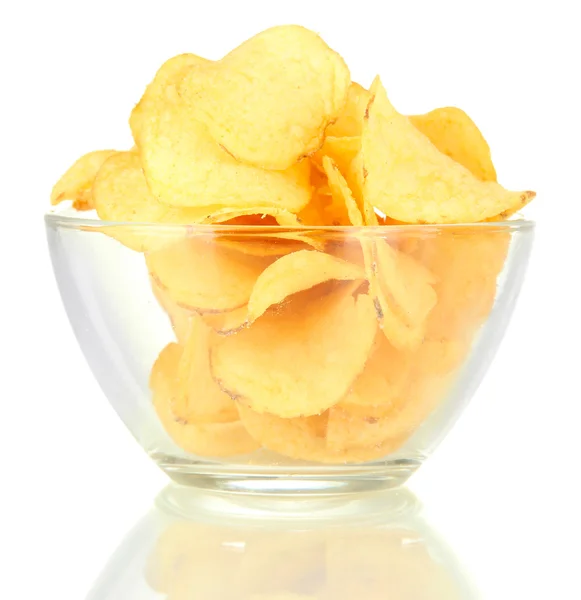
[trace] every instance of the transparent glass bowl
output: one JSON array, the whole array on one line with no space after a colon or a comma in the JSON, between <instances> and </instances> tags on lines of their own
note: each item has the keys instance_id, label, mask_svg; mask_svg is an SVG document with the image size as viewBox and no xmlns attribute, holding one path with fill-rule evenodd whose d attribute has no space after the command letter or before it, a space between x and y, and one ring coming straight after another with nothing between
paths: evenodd
<instances>
[{"instance_id":1,"label":"transparent glass bowl","mask_svg":"<svg viewBox=\"0 0 581 600\"><path fill-rule=\"evenodd\" d=\"M426 459L449 430L480 383L503 336L524 277L533 238L533 223L521 220L477 225L283 228L274 226L192 226L110 223L68 216L66 212L46 215L50 252L63 301L83 352L109 401L146 452L171 478L179 483L233 492L326 494L391 487L404 483Z\"/></svg>"}]
</instances>

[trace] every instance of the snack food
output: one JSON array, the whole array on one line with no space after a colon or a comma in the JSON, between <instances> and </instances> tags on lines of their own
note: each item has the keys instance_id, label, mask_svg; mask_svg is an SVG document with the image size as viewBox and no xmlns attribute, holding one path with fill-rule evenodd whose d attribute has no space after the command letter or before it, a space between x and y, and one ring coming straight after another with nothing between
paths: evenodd
<instances>
[{"instance_id":1,"label":"snack food","mask_svg":"<svg viewBox=\"0 0 581 600\"><path fill-rule=\"evenodd\" d=\"M352 80L344 60L317 35L299 26L281 26L258 34L216 62L187 53L164 62L131 114L130 127L136 145L128 151L102 150L83 155L56 184L50 197L53 205L69 199L76 210L93 210L104 223L90 228L143 255L154 297L175 330L152 367L150 382L155 412L171 440L187 454L216 457L248 454L260 448L291 460L338 463L379 460L401 447L445 400L481 326L494 306L498 279L509 251L510 234L489 223L508 217L535 197L533 192L509 192L498 184L488 145L469 115L455 107L438 108L424 115L405 116L392 106L378 77L369 90ZM429 227L462 223L459 228Z\"/></svg>"}]
</instances>

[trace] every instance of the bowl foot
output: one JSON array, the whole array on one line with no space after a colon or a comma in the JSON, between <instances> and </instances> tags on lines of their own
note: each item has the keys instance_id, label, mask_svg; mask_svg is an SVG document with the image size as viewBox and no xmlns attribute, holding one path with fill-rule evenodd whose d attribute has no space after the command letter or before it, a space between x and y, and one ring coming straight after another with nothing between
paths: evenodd
<instances>
[{"instance_id":1,"label":"bowl foot","mask_svg":"<svg viewBox=\"0 0 581 600\"><path fill-rule=\"evenodd\" d=\"M396 488L404 484L419 467L422 461L415 459L401 459L354 465L305 466L301 465L264 467L244 464L239 465L204 462L157 455L153 457L156 462L173 481L181 485L208 491L232 494L257 495L304 496L331 496L374 491Z\"/></svg>"}]
</instances>

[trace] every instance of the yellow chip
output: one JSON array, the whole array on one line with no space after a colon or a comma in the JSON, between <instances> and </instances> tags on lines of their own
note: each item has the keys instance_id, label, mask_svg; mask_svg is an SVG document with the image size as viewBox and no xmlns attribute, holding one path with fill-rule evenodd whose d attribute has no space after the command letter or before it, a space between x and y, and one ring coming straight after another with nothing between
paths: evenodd
<instances>
[{"instance_id":1,"label":"yellow chip","mask_svg":"<svg viewBox=\"0 0 581 600\"><path fill-rule=\"evenodd\" d=\"M224 335L233 333L248 325L248 309L247 304L231 311L216 313L205 313L201 315L204 320L216 333Z\"/></svg>"},{"instance_id":2,"label":"yellow chip","mask_svg":"<svg viewBox=\"0 0 581 600\"><path fill-rule=\"evenodd\" d=\"M353 161L359 152L361 147L361 137L327 137L322 147L313 157L314 162L324 168L323 161L325 156L330 157L337 165L344 176L349 173Z\"/></svg>"},{"instance_id":3,"label":"yellow chip","mask_svg":"<svg viewBox=\"0 0 581 600\"><path fill-rule=\"evenodd\" d=\"M148 254L146 260L150 274L177 304L204 313L213 313L231 311L247 304L257 278L269 263L271 259L246 255L223 247L210 241L195 237L186 239Z\"/></svg>"},{"instance_id":4,"label":"yellow chip","mask_svg":"<svg viewBox=\"0 0 581 600\"><path fill-rule=\"evenodd\" d=\"M257 412L266 412L283 417L292 417L316 415L337 403L345 394L364 367L375 337L377 326L372 299L366 295L353 296L351 287L339 289L313 300L301 301L300 294L277 311L265 314L247 329L216 341L211 353L212 373L233 397L239 398Z\"/></svg>"},{"instance_id":5,"label":"yellow chip","mask_svg":"<svg viewBox=\"0 0 581 600\"><path fill-rule=\"evenodd\" d=\"M410 116L411 123L432 142L437 149L465 167L477 178L483 181L496 181L496 172L492 161L489 145L476 125L464 111L455 107L437 108L427 114Z\"/></svg>"},{"instance_id":6,"label":"yellow chip","mask_svg":"<svg viewBox=\"0 0 581 600\"><path fill-rule=\"evenodd\" d=\"M489 314L494 304L497 290L497 279L502 271L510 245L510 233L495 228L467 227L457 232L447 231L434 238L427 238L420 241L413 255L433 272L439 281L434 285L438 298L437 304L428 318L427 335L433 339L469 339L472 334L482 323Z\"/></svg>"},{"instance_id":7,"label":"yellow chip","mask_svg":"<svg viewBox=\"0 0 581 600\"><path fill-rule=\"evenodd\" d=\"M357 83L352 81L349 89L346 102L337 120L328 127L326 133L327 139L330 137L356 137L361 135L364 116L366 110L370 99L370 92Z\"/></svg>"},{"instance_id":8,"label":"yellow chip","mask_svg":"<svg viewBox=\"0 0 581 600\"><path fill-rule=\"evenodd\" d=\"M371 88L372 95L362 133L362 166L363 178L362 193L368 203L382 211L388 217L408 223L461 223L481 221L524 206L535 196L534 192L509 192L493 181L481 181L463 166L439 151L430 140L414 127L408 118L396 112L390 103L378 77Z\"/></svg>"},{"instance_id":9,"label":"yellow chip","mask_svg":"<svg viewBox=\"0 0 581 600\"><path fill-rule=\"evenodd\" d=\"M153 278L150 278L153 293L162 308L167 314L169 318L176 336L177 341L184 344L188 336L188 332L190 327L190 320L192 316L192 312L180 306L174 301L166 290L159 286Z\"/></svg>"},{"instance_id":10,"label":"yellow chip","mask_svg":"<svg viewBox=\"0 0 581 600\"><path fill-rule=\"evenodd\" d=\"M327 433L328 411L323 414L307 417L282 418L278 416L266 413L259 413L239 402L238 406L241 419L251 436L265 448L292 459L326 463L331 464L341 464L373 460L387 456L396 445L390 441L372 446L352 447L341 449L333 449L328 446L326 439Z\"/></svg>"},{"instance_id":11,"label":"yellow chip","mask_svg":"<svg viewBox=\"0 0 581 600\"><path fill-rule=\"evenodd\" d=\"M336 202L344 204L346 208L350 223L355 226L360 227L364 225L363 217L359 208L345 179L336 164L328 155L323 158L323 166L327 175L330 187L334 198Z\"/></svg>"},{"instance_id":12,"label":"yellow chip","mask_svg":"<svg viewBox=\"0 0 581 600\"><path fill-rule=\"evenodd\" d=\"M117 152L111 150L89 152L77 160L66 172L55 185L52 190L50 199L52 205L56 205L65 200L72 200L74 208L78 210L90 210L94 208L92 190L95 179L99 170L105 161Z\"/></svg>"},{"instance_id":13,"label":"yellow chip","mask_svg":"<svg viewBox=\"0 0 581 600\"><path fill-rule=\"evenodd\" d=\"M217 457L250 453L259 446L248 434L239 420L227 423L185 424L177 420L172 411L172 400L178 392L176 385L178 373L178 362L181 351L177 344L171 343L163 350L152 368L150 382L153 398L153 405L162 424L167 433L180 448L187 452L202 456L212 456Z\"/></svg>"},{"instance_id":14,"label":"yellow chip","mask_svg":"<svg viewBox=\"0 0 581 600\"><path fill-rule=\"evenodd\" d=\"M307 161L295 164L285 171L269 171L240 163L212 139L205 125L193 117L179 97L175 86L168 86L164 97L151 105L146 117L141 120L138 145L147 182L154 196L166 205L177 207L201 207L216 204L225 208L244 210L239 214L254 214L260 211L249 211L251 207L267 206L271 209L296 213L306 205L310 196L310 166Z\"/></svg>"},{"instance_id":15,"label":"yellow chip","mask_svg":"<svg viewBox=\"0 0 581 600\"><path fill-rule=\"evenodd\" d=\"M196 65L210 64L212 62L193 54L185 53L171 58L162 65L157 72L153 80L147 87L140 101L133 109L130 118L130 126L135 143L138 143L143 129L143 123L149 119L157 104L164 101L167 92L171 99L171 94L177 84L181 83L184 75L188 69Z\"/></svg>"},{"instance_id":16,"label":"yellow chip","mask_svg":"<svg viewBox=\"0 0 581 600\"><path fill-rule=\"evenodd\" d=\"M244 215L267 214L271 215L284 225L299 225L296 216L282 209L257 206L242 209L217 206L186 208L172 208L158 202L149 189L141 167L139 156L136 152L118 152L105 161L98 173L93 188L93 196L95 208L100 218L107 221L188 225L202 223L216 223ZM125 225L116 226L112 225L100 229L105 233L117 239L125 245L137 251L147 251L163 246L186 234L186 229L173 228L136 227L133 231Z\"/></svg>"},{"instance_id":17,"label":"yellow chip","mask_svg":"<svg viewBox=\"0 0 581 600\"><path fill-rule=\"evenodd\" d=\"M365 416L367 407L383 406L387 411L405 394L410 383L410 376L414 362L412 354L396 350L388 341L384 335L380 334L377 338L375 347L363 371L356 380L349 392L338 406L348 411L360 409Z\"/></svg>"},{"instance_id":18,"label":"yellow chip","mask_svg":"<svg viewBox=\"0 0 581 600\"><path fill-rule=\"evenodd\" d=\"M376 305L381 327L391 344L398 349L413 349L418 347L424 338L427 318L437 301L437 296L432 286L436 280L432 273L413 258L393 248L384 240L380 239L374 243L375 271L369 276L374 280L373 292L376 296Z\"/></svg>"},{"instance_id":19,"label":"yellow chip","mask_svg":"<svg viewBox=\"0 0 581 600\"><path fill-rule=\"evenodd\" d=\"M329 48L317 34L302 27L290 25L271 28L248 40L217 62L191 68L180 87L180 93L188 103L192 116L206 124L212 137L233 156L245 163L268 169L283 170L320 148L328 124L336 119L346 100L350 82L349 70L340 56Z\"/></svg>"},{"instance_id":20,"label":"yellow chip","mask_svg":"<svg viewBox=\"0 0 581 600\"><path fill-rule=\"evenodd\" d=\"M326 415L305 417L283 418L271 414L259 413L239 402L238 407L241 420L248 432L261 446L290 458L301 460L320 461L325 455Z\"/></svg>"},{"instance_id":21,"label":"yellow chip","mask_svg":"<svg viewBox=\"0 0 581 600\"><path fill-rule=\"evenodd\" d=\"M209 357L209 344L213 332L204 322L199 315L193 314L190 319L188 333L179 360L177 371L176 393L171 402L171 411L175 419L182 423L224 423L238 420L238 412L232 399L224 392L220 388L211 376Z\"/></svg>"},{"instance_id":22,"label":"yellow chip","mask_svg":"<svg viewBox=\"0 0 581 600\"><path fill-rule=\"evenodd\" d=\"M351 280L355 281L359 280L363 281L366 276L363 268L325 253L313 250L301 250L280 258L264 270L257 279L248 303L248 322L256 321L270 306L281 303L290 296L297 293L311 288L330 280L344 281Z\"/></svg>"},{"instance_id":23,"label":"yellow chip","mask_svg":"<svg viewBox=\"0 0 581 600\"><path fill-rule=\"evenodd\" d=\"M368 197L363 193L363 189L365 178L365 173L363 163L363 155L361 149L351 163L348 170L344 175L350 189L356 201L360 211L364 219L365 225L370 226L376 226L379 224L377 216L374 209L374 205L370 202Z\"/></svg>"}]
</instances>

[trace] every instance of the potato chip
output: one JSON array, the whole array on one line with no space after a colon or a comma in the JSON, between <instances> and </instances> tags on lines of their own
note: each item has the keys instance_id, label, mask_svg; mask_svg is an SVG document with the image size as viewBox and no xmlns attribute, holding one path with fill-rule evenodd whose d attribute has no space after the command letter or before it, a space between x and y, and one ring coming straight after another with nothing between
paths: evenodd
<instances>
[{"instance_id":1,"label":"potato chip","mask_svg":"<svg viewBox=\"0 0 581 600\"><path fill-rule=\"evenodd\" d=\"M350 189L364 218L365 225L370 226L377 226L379 223L373 205L368 198L363 192L363 187L365 179L365 173L363 165L363 156L361 150L352 161L347 172L344 175Z\"/></svg>"},{"instance_id":2,"label":"potato chip","mask_svg":"<svg viewBox=\"0 0 581 600\"><path fill-rule=\"evenodd\" d=\"M264 413L259 413L246 406L242 402L238 402L238 408L241 420L250 435L263 447L293 459L319 461L325 456L325 434L326 414L307 417L283 418L275 415Z\"/></svg>"},{"instance_id":3,"label":"potato chip","mask_svg":"<svg viewBox=\"0 0 581 600\"><path fill-rule=\"evenodd\" d=\"M410 116L409 118L414 127L426 136L438 150L466 168L478 179L484 181L497 181L496 172L492 161L489 145L476 125L464 111L455 107L437 108L427 114Z\"/></svg>"},{"instance_id":4,"label":"potato chip","mask_svg":"<svg viewBox=\"0 0 581 600\"><path fill-rule=\"evenodd\" d=\"M166 96L166 91L170 90L169 94L180 83L188 69L196 65L202 65L211 63L212 62L190 53L185 53L173 57L166 61L158 70L153 80L147 87L142 97L139 102L133 109L130 116L130 126L135 143L139 142L143 124L150 116L155 109L156 104L163 101Z\"/></svg>"},{"instance_id":5,"label":"potato chip","mask_svg":"<svg viewBox=\"0 0 581 600\"><path fill-rule=\"evenodd\" d=\"M180 306L171 298L166 289L162 288L154 279L150 278L152 290L155 297L162 308L167 313L178 342L185 343L188 336L188 332L190 327L190 321L192 316L192 312Z\"/></svg>"},{"instance_id":6,"label":"potato chip","mask_svg":"<svg viewBox=\"0 0 581 600\"><path fill-rule=\"evenodd\" d=\"M269 171L240 163L210 137L205 125L194 118L180 99L174 86L169 86L163 99L153 104L146 117L142 119L138 142L143 168L147 182L154 196L166 205L177 207L200 207L212 205L245 210L242 214L252 214L260 211L249 211L251 207L266 206L273 209L296 213L306 205L310 196L310 166L307 161L295 164L285 171Z\"/></svg>"},{"instance_id":7,"label":"potato chip","mask_svg":"<svg viewBox=\"0 0 581 600\"><path fill-rule=\"evenodd\" d=\"M380 325L391 344L398 349L413 349L419 346L424 337L428 315L436 303L437 297L432 285L437 281L432 273L411 257L393 248L382 238L374 243L375 272L370 275L374 282L373 292L376 296L376 308L379 314Z\"/></svg>"},{"instance_id":8,"label":"potato chip","mask_svg":"<svg viewBox=\"0 0 581 600\"><path fill-rule=\"evenodd\" d=\"M266 413L259 413L239 402L238 407L241 419L251 436L265 448L292 459L335 464L366 461L383 457L391 452L391 442L375 445L367 445L355 448L337 449L329 448L326 441L328 416L329 411L322 414L306 417L282 418L278 416Z\"/></svg>"},{"instance_id":9,"label":"potato chip","mask_svg":"<svg viewBox=\"0 0 581 600\"><path fill-rule=\"evenodd\" d=\"M171 411L175 419L182 423L224 423L238 420L238 412L232 399L222 391L212 377L210 370L209 353L209 347L210 339L213 334L212 330L207 326L199 315L193 314L190 319L188 333L179 360L177 371L176 393L171 402Z\"/></svg>"},{"instance_id":10,"label":"potato chip","mask_svg":"<svg viewBox=\"0 0 581 600\"><path fill-rule=\"evenodd\" d=\"M212 206L188 208L171 208L158 202L150 191L142 171L139 156L136 152L119 152L106 160L96 177L93 189L94 204L100 218L107 221L170 224L182 224L215 223L242 216L262 214L271 215L285 225L297 225L298 221L295 215L283 209L257 206L245 208L232 208L221 206ZM127 231L127 227L109 226L103 230L116 237L126 245L138 251L145 251L160 245L165 245L171 236L183 236L186 230L156 228L150 234L146 229Z\"/></svg>"},{"instance_id":11,"label":"potato chip","mask_svg":"<svg viewBox=\"0 0 581 600\"><path fill-rule=\"evenodd\" d=\"M364 225L363 217L347 183L336 164L328 155L323 158L323 166L328 177L329 185L332 191L333 196L336 201L345 205L350 223L355 226L360 227Z\"/></svg>"},{"instance_id":12,"label":"potato chip","mask_svg":"<svg viewBox=\"0 0 581 600\"><path fill-rule=\"evenodd\" d=\"M327 125L336 119L346 100L350 82L349 70L341 57L329 48L317 34L302 27L290 25L271 28L246 41L218 62L191 68L180 86L180 93L189 105L192 116L206 124L212 137L232 155L242 162L264 168L282 170L289 168L303 157L313 153L321 146Z\"/></svg>"},{"instance_id":13,"label":"potato chip","mask_svg":"<svg viewBox=\"0 0 581 600\"><path fill-rule=\"evenodd\" d=\"M248 324L248 309L247 304L231 311L216 313L204 313L201 315L207 325L211 327L216 333L223 335L230 334L236 332Z\"/></svg>"},{"instance_id":14,"label":"potato chip","mask_svg":"<svg viewBox=\"0 0 581 600\"><path fill-rule=\"evenodd\" d=\"M353 160L354 160L361 148L361 137L327 137L322 147L313 157L314 162L324 168L323 161L325 156L332 158L339 168L342 174L348 174Z\"/></svg>"},{"instance_id":15,"label":"potato chip","mask_svg":"<svg viewBox=\"0 0 581 600\"><path fill-rule=\"evenodd\" d=\"M65 200L73 200L73 207L77 210L91 210L94 208L92 190L95 179L100 168L107 159L117 153L112 150L102 150L88 153L77 160L66 172L55 185L52 190L50 199L52 205L56 205Z\"/></svg>"},{"instance_id":16,"label":"potato chip","mask_svg":"<svg viewBox=\"0 0 581 600\"><path fill-rule=\"evenodd\" d=\"M336 121L328 127L326 133L327 139L330 137L357 137L361 135L364 116L366 110L371 96L369 91L356 82L352 82L349 88L346 102Z\"/></svg>"},{"instance_id":17,"label":"potato chip","mask_svg":"<svg viewBox=\"0 0 581 600\"><path fill-rule=\"evenodd\" d=\"M211 362L213 374L230 394L246 403L256 412L266 412L283 417L309 416L319 414L340 400L363 368L372 346L377 327L372 298L366 295L352 296L352 289L340 289L311 301L301 302L300 294L276 312L265 314L250 327L234 335L218 339L211 350Z\"/></svg>"},{"instance_id":18,"label":"potato chip","mask_svg":"<svg viewBox=\"0 0 581 600\"><path fill-rule=\"evenodd\" d=\"M497 279L503 269L510 244L510 233L493 227L481 228L468 226L460 231L445 231L436 237L421 240L413 255L431 270L438 280L434 287L438 297L438 301L427 321L427 335L433 339L469 337L482 323L489 314L494 304L497 290Z\"/></svg>"},{"instance_id":19,"label":"potato chip","mask_svg":"<svg viewBox=\"0 0 581 600\"><path fill-rule=\"evenodd\" d=\"M263 314L270 306L281 303L290 296L330 280L344 281L349 280L359 280L363 281L366 277L364 269L325 253L313 250L301 250L278 259L263 271L257 279L248 303L248 322L254 321Z\"/></svg>"},{"instance_id":20,"label":"potato chip","mask_svg":"<svg viewBox=\"0 0 581 600\"><path fill-rule=\"evenodd\" d=\"M414 362L412 353L398 351L392 346L384 335L379 334L374 348L368 360L364 370L355 381L348 393L341 401L338 406L342 407L349 411L354 407L361 407L364 412L367 407L381 405L389 408L405 393L410 383L410 376Z\"/></svg>"},{"instance_id":21,"label":"potato chip","mask_svg":"<svg viewBox=\"0 0 581 600\"><path fill-rule=\"evenodd\" d=\"M181 355L181 348L176 344L170 343L160 354L152 369L150 380L150 387L152 391L154 408L165 430L177 445L185 451L202 456L213 456L218 457L249 453L258 447L257 443L250 437L240 420L226 423L204 423L200 424L184 423L177 420L172 411L172 400L179 392L177 388L178 362Z\"/></svg>"},{"instance_id":22,"label":"potato chip","mask_svg":"<svg viewBox=\"0 0 581 600\"><path fill-rule=\"evenodd\" d=\"M179 305L204 313L211 313L231 311L247 304L257 278L272 259L250 256L224 248L207 239L192 237L150 253L146 257L148 269L154 279L171 297Z\"/></svg>"},{"instance_id":23,"label":"potato chip","mask_svg":"<svg viewBox=\"0 0 581 600\"><path fill-rule=\"evenodd\" d=\"M414 127L408 118L396 112L390 103L380 80L376 78L371 90L372 95L362 133L362 157L363 179L362 194L371 205L377 208L390 218L409 223L458 223L480 221L523 206L532 200L535 194L531 192L509 192L493 181L480 181L463 166L441 152L419 131Z\"/></svg>"}]
</instances>

